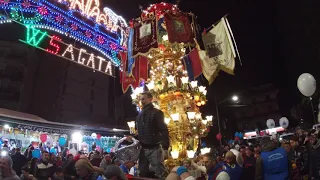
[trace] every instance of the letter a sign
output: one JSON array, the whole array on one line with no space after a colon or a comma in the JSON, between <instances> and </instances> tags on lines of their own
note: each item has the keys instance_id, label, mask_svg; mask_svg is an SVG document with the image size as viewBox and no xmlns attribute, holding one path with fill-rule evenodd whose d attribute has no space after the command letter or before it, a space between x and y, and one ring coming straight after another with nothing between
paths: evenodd
<instances>
[{"instance_id":1,"label":"letter a sign","mask_svg":"<svg viewBox=\"0 0 320 180\"><path fill-rule=\"evenodd\" d=\"M27 29L26 42L31 45L34 46L38 47L39 43L43 40L47 33L45 32L43 32L32 27L26 26Z\"/></svg>"}]
</instances>

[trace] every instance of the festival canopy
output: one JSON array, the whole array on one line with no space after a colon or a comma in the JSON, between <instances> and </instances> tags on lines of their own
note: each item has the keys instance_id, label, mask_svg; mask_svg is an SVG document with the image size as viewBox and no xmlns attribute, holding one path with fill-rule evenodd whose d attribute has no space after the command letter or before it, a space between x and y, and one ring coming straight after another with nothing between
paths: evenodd
<instances>
[{"instance_id":1,"label":"festival canopy","mask_svg":"<svg viewBox=\"0 0 320 180\"><path fill-rule=\"evenodd\" d=\"M44 132L48 133L67 134L71 134L76 131L80 131L86 134L90 134L94 133L111 136L118 135L124 135L128 130L101 127L97 127L81 125L77 125L62 123L48 121L41 118L35 115L10 110L6 109L0 108L0 121L3 125L7 124L11 127L26 130Z\"/></svg>"}]
</instances>

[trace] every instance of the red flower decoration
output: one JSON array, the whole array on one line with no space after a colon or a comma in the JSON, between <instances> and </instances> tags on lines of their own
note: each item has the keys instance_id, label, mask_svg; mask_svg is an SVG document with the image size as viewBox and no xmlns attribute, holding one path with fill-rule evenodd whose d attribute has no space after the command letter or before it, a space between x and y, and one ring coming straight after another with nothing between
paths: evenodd
<instances>
[{"instance_id":1,"label":"red flower decoration","mask_svg":"<svg viewBox=\"0 0 320 180\"><path fill-rule=\"evenodd\" d=\"M48 11L46 7L42 6L38 8L38 12L42 15L47 15L48 13Z\"/></svg>"},{"instance_id":2,"label":"red flower decoration","mask_svg":"<svg viewBox=\"0 0 320 180\"><path fill-rule=\"evenodd\" d=\"M78 28L76 24L72 24L71 26L72 30L76 31Z\"/></svg>"},{"instance_id":3,"label":"red flower decoration","mask_svg":"<svg viewBox=\"0 0 320 180\"><path fill-rule=\"evenodd\" d=\"M60 14L56 16L55 19L57 22L61 23L63 20L63 18Z\"/></svg>"},{"instance_id":4,"label":"red flower decoration","mask_svg":"<svg viewBox=\"0 0 320 180\"><path fill-rule=\"evenodd\" d=\"M92 36L91 32L87 30L86 29L85 35L89 38Z\"/></svg>"},{"instance_id":5,"label":"red flower decoration","mask_svg":"<svg viewBox=\"0 0 320 180\"><path fill-rule=\"evenodd\" d=\"M163 44L159 44L161 45L158 45L158 48L163 51L166 49L164 45Z\"/></svg>"},{"instance_id":6,"label":"red flower decoration","mask_svg":"<svg viewBox=\"0 0 320 180\"><path fill-rule=\"evenodd\" d=\"M112 43L109 44L111 45L109 45L111 49L116 50L117 48L116 44Z\"/></svg>"},{"instance_id":7,"label":"red flower decoration","mask_svg":"<svg viewBox=\"0 0 320 180\"><path fill-rule=\"evenodd\" d=\"M30 7L30 2L27 0L23 2L22 5L25 9L26 8Z\"/></svg>"},{"instance_id":8,"label":"red flower decoration","mask_svg":"<svg viewBox=\"0 0 320 180\"><path fill-rule=\"evenodd\" d=\"M99 44L103 44L105 41L103 37L102 36L98 36L97 40Z\"/></svg>"}]
</instances>

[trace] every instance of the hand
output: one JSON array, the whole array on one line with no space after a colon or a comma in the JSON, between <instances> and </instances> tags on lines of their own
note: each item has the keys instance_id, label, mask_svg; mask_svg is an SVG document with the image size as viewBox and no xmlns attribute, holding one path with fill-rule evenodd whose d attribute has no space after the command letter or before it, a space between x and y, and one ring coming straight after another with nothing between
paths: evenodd
<instances>
[{"instance_id":1,"label":"hand","mask_svg":"<svg viewBox=\"0 0 320 180\"><path fill-rule=\"evenodd\" d=\"M132 142L133 141L132 137L133 138L132 136L127 136L126 139L127 141Z\"/></svg>"},{"instance_id":2,"label":"hand","mask_svg":"<svg viewBox=\"0 0 320 180\"><path fill-rule=\"evenodd\" d=\"M178 168L180 167L178 166L175 167L170 171L176 173Z\"/></svg>"}]
</instances>

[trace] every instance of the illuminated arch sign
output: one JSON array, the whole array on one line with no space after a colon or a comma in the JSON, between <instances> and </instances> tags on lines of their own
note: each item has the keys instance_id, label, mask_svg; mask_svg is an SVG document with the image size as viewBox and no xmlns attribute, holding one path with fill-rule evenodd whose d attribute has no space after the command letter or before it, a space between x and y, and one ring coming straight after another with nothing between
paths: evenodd
<instances>
[{"instance_id":1,"label":"illuminated arch sign","mask_svg":"<svg viewBox=\"0 0 320 180\"><path fill-rule=\"evenodd\" d=\"M120 16L116 15L113 11L108 8L104 8L104 10L100 11L98 0L26 0L0 0L0 23L9 23L13 21L17 22L26 26L28 30L32 30L32 33L38 31L45 34L47 30L59 33L58 36L49 34L44 35L43 38L47 38L53 41L52 37L65 36L88 46L88 54L90 55L89 49L91 48L101 54L100 56L94 56L95 58L99 57L108 64L110 60L114 66L120 66L120 61L117 57L118 52L121 50L126 50L127 32L128 27L124 19ZM45 48L36 45L37 40L32 39L30 44L39 48ZM84 58L89 60L89 57ZM58 41L63 42L62 40Z\"/></svg>"},{"instance_id":2,"label":"illuminated arch sign","mask_svg":"<svg viewBox=\"0 0 320 180\"><path fill-rule=\"evenodd\" d=\"M44 51L48 52L52 54L66 59L76 63L83 66L90 68L94 71L98 71L111 76L114 76L114 67L111 62L102 57L97 55L94 53L90 52L83 48L79 48L74 45L63 42L59 36L55 35L51 36L47 34L47 32L36 29L32 27L26 26L26 34L25 39L20 39L20 41Z\"/></svg>"}]
</instances>

